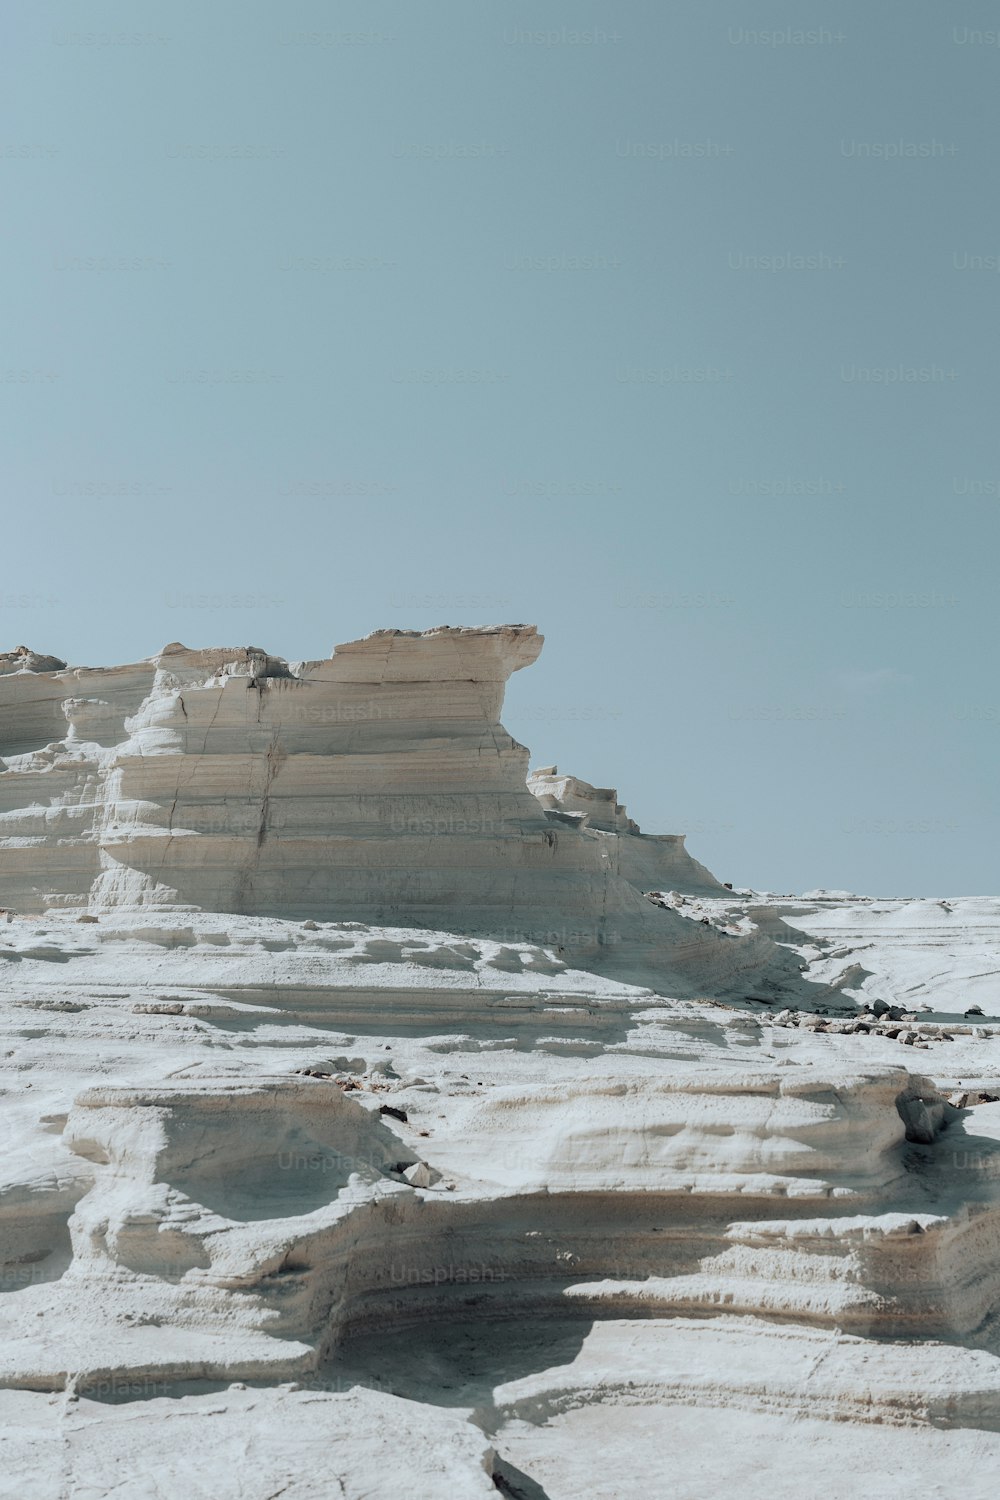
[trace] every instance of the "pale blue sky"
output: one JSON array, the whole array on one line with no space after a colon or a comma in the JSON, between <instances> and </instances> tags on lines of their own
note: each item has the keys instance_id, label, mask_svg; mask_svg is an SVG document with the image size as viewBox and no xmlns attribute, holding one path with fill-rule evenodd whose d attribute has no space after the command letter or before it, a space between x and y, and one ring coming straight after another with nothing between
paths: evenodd
<instances>
[{"instance_id":1,"label":"pale blue sky","mask_svg":"<svg viewBox=\"0 0 1000 1500\"><path fill-rule=\"evenodd\" d=\"M8 7L2 22L0 165L5 346L0 388L5 494L0 650L23 642L83 664L136 659L168 642L254 644L299 659L378 627L534 621L549 638L539 663L512 681L504 720L533 756L618 792L647 831L688 831L690 848L723 878L788 891L824 884L883 894L995 893L1000 712L994 603L1000 490L997 412L999 21L990 3L559 3L375 0L369 5L206 0L168 4L62 2Z\"/></svg>"}]
</instances>

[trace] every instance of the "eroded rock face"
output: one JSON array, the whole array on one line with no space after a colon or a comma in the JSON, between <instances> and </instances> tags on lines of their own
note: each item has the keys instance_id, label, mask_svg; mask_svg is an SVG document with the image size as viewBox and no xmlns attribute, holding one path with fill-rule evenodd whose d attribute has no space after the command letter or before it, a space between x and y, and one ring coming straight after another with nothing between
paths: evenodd
<instances>
[{"instance_id":1,"label":"eroded rock face","mask_svg":"<svg viewBox=\"0 0 1000 1500\"><path fill-rule=\"evenodd\" d=\"M221 1309L234 1289L252 1298L257 1326L309 1347L330 1307L338 1311L320 1338L324 1349L356 1327L437 1315L479 1263L478 1282L508 1307L554 1312L569 1291L575 1306L666 1313L715 1307L723 1286L727 1307L749 1314L779 1314L876 1336L965 1334L979 1325L1000 1297L1000 1272L967 1274L977 1244L1000 1229L1000 1206L949 1219L930 1211L905 1172L906 1125L918 1103L926 1118L938 1097L934 1087L899 1070L859 1075L847 1097L841 1080L828 1077L711 1076L670 1088L644 1080L625 1087L583 1075L569 1099L564 1088L496 1087L450 1107L448 1127L434 1129L433 1167L421 1158L416 1121L432 1118L424 1099L403 1087L390 1121L363 1088L350 1093L315 1079L259 1078L252 1083L178 1083L151 1089L98 1088L79 1095L63 1135L70 1150L99 1165L94 1186L73 1215L74 1279L112 1279L124 1272L201 1291L216 1289ZM724 1147L719 1142L720 1117L731 1122ZM492 1160L497 1181L483 1192ZM402 1115L399 1136L388 1126Z\"/></svg>"},{"instance_id":2,"label":"eroded rock face","mask_svg":"<svg viewBox=\"0 0 1000 1500\"><path fill-rule=\"evenodd\" d=\"M258 648L190 650L175 642L150 661L106 670L23 671L0 681L0 904L22 912L85 904L92 910L162 906L275 916L405 922L535 941L550 932L560 947L638 974L671 963L680 983L745 986L743 972L768 965L781 972L785 956L758 933L722 943L640 900L642 890L686 882L697 890L722 888L684 852L682 837L644 838L612 797L564 777L552 792L545 777L526 785L529 752L504 730L499 718L506 681L541 650L542 640L533 626L381 632L338 647L328 661L287 663ZM590 814L577 820L563 817L587 790ZM601 798L611 798L609 817L596 815Z\"/></svg>"},{"instance_id":3,"label":"eroded rock face","mask_svg":"<svg viewBox=\"0 0 1000 1500\"><path fill-rule=\"evenodd\" d=\"M62 670L66 667L66 663L58 658L37 653L22 644L10 652L0 652L0 675L6 675L16 672L30 672L35 673Z\"/></svg>"},{"instance_id":4,"label":"eroded rock face","mask_svg":"<svg viewBox=\"0 0 1000 1500\"><path fill-rule=\"evenodd\" d=\"M329 661L287 664L256 648L191 650L173 643L150 662L99 672L21 673L3 684L3 883L0 901L21 910L86 899L93 906L180 905L212 910L312 916L376 915L403 908L419 919L439 907L463 908L491 919L517 877L527 899L553 863L555 838L524 786L528 755L498 724L503 688L509 673L533 660L542 643L532 627L511 627L485 631L383 632L339 648ZM580 842L555 857L568 873L603 885L598 853Z\"/></svg>"},{"instance_id":5,"label":"eroded rock face","mask_svg":"<svg viewBox=\"0 0 1000 1500\"><path fill-rule=\"evenodd\" d=\"M958 1465L965 1496L1000 1464L1000 1045L994 976L1000 971L1000 905L988 900L876 902L822 893L796 900L725 890L670 836L643 836L616 797L548 767L525 780L528 755L499 724L504 684L541 646L531 626L379 633L315 663L287 663L256 647L194 651L174 643L150 661L105 671L25 664L0 672L0 1028L0 1488L22 1497L197 1494L219 1500L592 1494L705 1494L718 1475L745 1497L898 1493L901 1472L942 1493Z\"/></svg>"},{"instance_id":6,"label":"eroded rock face","mask_svg":"<svg viewBox=\"0 0 1000 1500\"><path fill-rule=\"evenodd\" d=\"M576 777L559 774L557 766L535 770L528 777L529 788L549 814L568 825L593 830L611 836L618 870L627 881L643 892L669 889L697 895L722 895L727 888L687 852L684 834L645 835L618 801L616 789L596 788Z\"/></svg>"}]
</instances>

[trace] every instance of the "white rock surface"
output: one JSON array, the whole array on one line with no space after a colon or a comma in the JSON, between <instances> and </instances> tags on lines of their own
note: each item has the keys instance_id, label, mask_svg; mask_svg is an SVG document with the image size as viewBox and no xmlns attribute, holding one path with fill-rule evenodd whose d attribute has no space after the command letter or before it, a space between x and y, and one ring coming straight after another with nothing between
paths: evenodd
<instances>
[{"instance_id":1,"label":"white rock surface","mask_svg":"<svg viewBox=\"0 0 1000 1500\"><path fill-rule=\"evenodd\" d=\"M0 1057L0 1497L395 1497L707 1495L726 1485L746 1496L992 1495L1000 1456L1000 901L885 901L819 892L800 899L728 892L671 837L641 835L612 792L528 763L498 722L505 676L538 654L534 630L384 632L337 650L329 662L287 665L261 651L166 651L125 669L69 669L23 650L0 662L0 840Z\"/></svg>"}]
</instances>

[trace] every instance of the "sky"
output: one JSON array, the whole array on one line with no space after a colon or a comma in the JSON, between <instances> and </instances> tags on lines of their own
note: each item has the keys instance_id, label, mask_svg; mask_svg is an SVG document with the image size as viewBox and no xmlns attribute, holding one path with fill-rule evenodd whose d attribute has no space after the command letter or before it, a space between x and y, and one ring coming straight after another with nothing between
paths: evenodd
<instances>
[{"instance_id":1,"label":"sky","mask_svg":"<svg viewBox=\"0 0 1000 1500\"><path fill-rule=\"evenodd\" d=\"M678 832L720 879L784 893L822 887L886 895L995 894L1000 720L995 599L1000 511L997 333L1000 281L1000 21L991 3L847 0L779 5L650 0L509 0L292 0L43 1L6 9L0 22L0 260L2 264L0 651L22 643L82 665L137 660L172 642L258 646L298 661L377 629L530 621L547 637L540 661L510 682L503 722L542 764L612 787L646 832Z\"/></svg>"}]
</instances>

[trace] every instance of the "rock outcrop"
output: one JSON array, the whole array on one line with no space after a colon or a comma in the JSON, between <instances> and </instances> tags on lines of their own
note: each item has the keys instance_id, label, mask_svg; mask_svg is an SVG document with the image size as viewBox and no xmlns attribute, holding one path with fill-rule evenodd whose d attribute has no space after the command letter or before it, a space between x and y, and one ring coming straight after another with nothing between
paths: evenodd
<instances>
[{"instance_id":1,"label":"rock outcrop","mask_svg":"<svg viewBox=\"0 0 1000 1500\"><path fill-rule=\"evenodd\" d=\"M649 838L585 783L537 774L527 786L528 752L505 731L499 719L507 678L536 659L543 641L533 626L386 631L338 647L327 661L288 663L257 648L190 650L175 642L147 662L103 670L26 668L0 681L0 905L24 912L76 905L93 911L153 907L307 918L409 923L526 941L548 935L565 951L637 976L673 971L677 984L737 991L763 966L790 983L796 975L782 951L755 932L724 941L642 901L641 892L670 882L700 891L723 889L684 850L682 836Z\"/></svg>"},{"instance_id":2,"label":"rock outcrop","mask_svg":"<svg viewBox=\"0 0 1000 1500\"><path fill-rule=\"evenodd\" d=\"M556 766L537 769L528 776L528 786L544 808L565 823L605 834L615 840L617 867L624 878L643 892L669 890L700 895L724 895L726 887L687 852L684 834L644 835L635 821L628 816L614 789L599 789L573 776L560 775Z\"/></svg>"},{"instance_id":3,"label":"rock outcrop","mask_svg":"<svg viewBox=\"0 0 1000 1500\"><path fill-rule=\"evenodd\" d=\"M74 670L21 649L0 661L0 1319L0 1496L212 1496L214 1500L365 1500L708 1493L725 1485L752 1499L897 1495L902 1474L986 1500L1000 1457L1000 1023L1000 904L986 899L884 902L817 892L802 900L728 891L686 853L681 836L644 836L612 792L528 763L499 720L506 677L538 655L536 631L517 627L378 633L314 663L289 663L256 648L193 651L176 644L131 667Z\"/></svg>"},{"instance_id":4,"label":"rock outcrop","mask_svg":"<svg viewBox=\"0 0 1000 1500\"><path fill-rule=\"evenodd\" d=\"M22 644L10 652L0 652L0 676L24 671L36 673L63 670L67 664L58 658L37 653Z\"/></svg>"}]
</instances>

